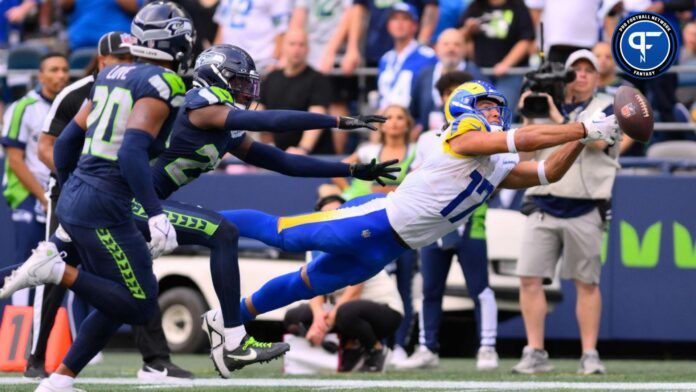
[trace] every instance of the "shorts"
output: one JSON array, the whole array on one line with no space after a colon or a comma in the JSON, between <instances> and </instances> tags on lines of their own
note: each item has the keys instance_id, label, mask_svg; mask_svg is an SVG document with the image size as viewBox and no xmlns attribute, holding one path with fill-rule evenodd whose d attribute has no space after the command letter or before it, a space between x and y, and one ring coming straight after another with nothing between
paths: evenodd
<instances>
[{"instance_id":1,"label":"shorts","mask_svg":"<svg viewBox=\"0 0 696 392\"><path fill-rule=\"evenodd\" d=\"M562 260L560 268L560 277L564 279L571 279L590 284L598 284L600 279L601 262L600 258L604 228L600 215L597 208L583 215L572 218L560 218L538 211L531 214L527 218L516 268L516 275L526 277L542 277L549 280L554 278L558 260Z\"/></svg>"}]
</instances>

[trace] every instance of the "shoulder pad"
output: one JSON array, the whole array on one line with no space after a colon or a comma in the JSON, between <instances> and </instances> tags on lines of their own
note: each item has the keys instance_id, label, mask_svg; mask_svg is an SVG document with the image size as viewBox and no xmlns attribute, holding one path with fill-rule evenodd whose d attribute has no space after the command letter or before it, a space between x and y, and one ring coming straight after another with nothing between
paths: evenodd
<instances>
[{"instance_id":1,"label":"shoulder pad","mask_svg":"<svg viewBox=\"0 0 696 392\"><path fill-rule=\"evenodd\" d=\"M195 109L207 106L221 104L230 105L230 106L234 104L234 100L228 91L218 87L212 86L211 87L199 88L195 88L189 91L186 95L185 105L186 109Z\"/></svg>"}]
</instances>

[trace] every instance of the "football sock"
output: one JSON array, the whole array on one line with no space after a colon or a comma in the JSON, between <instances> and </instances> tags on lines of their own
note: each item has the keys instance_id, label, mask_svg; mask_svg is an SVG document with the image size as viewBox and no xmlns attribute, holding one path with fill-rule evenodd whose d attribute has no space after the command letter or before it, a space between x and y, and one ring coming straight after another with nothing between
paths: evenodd
<instances>
[{"instance_id":1,"label":"football sock","mask_svg":"<svg viewBox=\"0 0 696 392\"><path fill-rule=\"evenodd\" d=\"M260 314L285 306L299 300L313 298L316 294L308 288L302 279L300 271L294 272L279 276L269 281L251 296L252 302L256 311ZM248 311L243 299L240 304L244 321L249 321L254 318Z\"/></svg>"},{"instance_id":2,"label":"football sock","mask_svg":"<svg viewBox=\"0 0 696 392\"><path fill-rule=\"evenodd\" d=\"M104 348L114 334L120 327L121 323L99 311L97 310L91 312L82 324L80 329L70 349L62 362L72 371L77 374L83 369L96 354Z\"/></svg>"},{"instance_id":3,"label":"football sock","mask_svg":"<svg viewBox=\"0 0 696 392\"><path fill-rule=\"evenodd\" d=\"M236 349L240 344L243 338L245 337L247 333L245 329L244 324L236 327L230 328L224 328L225 344L225 348L229 351Z\"/></svg>"},{"instance_id":4,"label":"football sock","mask_svg":"<svg viewBox=\"0 0 696 392\"><path fill-rule=\"evenodd\" d=\"M57 388L69 388L74 385L75 379L72 377L55 373L52 373L49 377L49 383L53 386Z\"/></svg>"},{"instance_id":5,"label":"football sock","mask_svg":"<svg viewBox=\"0 0 696 392\"><path fill-rule=\"evenodd\" d=\"M223 221L210 239L210 266L213 285L220 302L225 327L230 328L240 326L242 321L238 304L240 296L240 278L238 262L238 231L230 222Z\"/></svg>"},{"instance_id":6,"label":"football sock","mask_svg":"<svg viewBox=\"0 0 696 392\"><path fill-rule=\"evenodd\" d=\"M497 328L497 307L494 293L491 288L486 287L478 296L481 317L480 324L480 329L481 339L480 344L483 346L496 346Z\"/></svg>"}]
</instances>

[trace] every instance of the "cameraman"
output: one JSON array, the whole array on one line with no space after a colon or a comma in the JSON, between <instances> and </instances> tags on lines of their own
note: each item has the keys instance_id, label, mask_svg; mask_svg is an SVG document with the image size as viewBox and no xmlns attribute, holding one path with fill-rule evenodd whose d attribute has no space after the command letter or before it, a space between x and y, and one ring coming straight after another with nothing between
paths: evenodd
<instances>
[{"instance_id":1,"label":"cameraman","mask_svg":"<svg viewBox=\"0 0 696 392\"><path fill-rule=\"evenodd\" d=\"M619 168L617 160L619 142L610 147L605 143L599 142L588 146L561 180L553 184L531 188L525 193L530 200L523 210L529 213L525 227L516 273L520 278L520 304L527 337L527 345L524 349L521 361L513 368L513 372L529 374L549 372L553 369L544 346L544 323L547 310L547 304L542 284L554 278L557 262L562 255L561 278L574 280L577 293L576 312L582 345L582 354L579 372L583 374L601 374L606 372L596 349L601 311L601 297L599 287L601 263L600 256L604 227L603 223L615 176ZM582 112L591 113L604 108L607 115L613 114L613 98L609 95L596 92L599 79L597 58L588 50L584 49L571 53L565 64L566 69L572 68L576 73L576 79L566 86L564 102L559 111L549 96L549 117L543 120L558 123L577 121ZM539 161L547 158L554 149L547 149L536 152L534 158Z\"/></svg>"}]
</instances>

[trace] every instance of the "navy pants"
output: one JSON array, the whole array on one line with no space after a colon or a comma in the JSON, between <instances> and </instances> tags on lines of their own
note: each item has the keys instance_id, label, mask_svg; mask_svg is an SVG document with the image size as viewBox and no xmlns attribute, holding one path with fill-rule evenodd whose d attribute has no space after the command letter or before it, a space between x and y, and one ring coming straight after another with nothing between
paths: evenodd
<instances>
[{"instance_id":1,"label":"navy pants","mask_svg":"<svg viewBox=\"0 0 696 392\"><path fill-rule=\"evenodd\" d=\"M402 320L394 336L395 344L403 347L407 347L411 333L413 324L413 279L417 269L418 253L414 250L408 250L400 256L391 264L384 268L387 272L396 276L397 284L397 288L403 303L404 313Z\"/></svg>"},{"instance_id":2,"label":"navy pants","mask_svg":"<svg viewBox=\"0 0 696 392\"><path fill-rule=\"evenodd\" d=\"M470 298L474 301L475 306L474 311L479 334L483 341L486 336L492 334L494 342L495 331L484 331L482 327L482 317L480 296L488 287L488 263L486 241L484 237L471 236L471 222L466 225L462 236L451 241L445 249L436 243L425 247L421 249L421 272L423 280L423 298L421 318L420 344L435 352L439 351L438 335L442 314L442 302L446 285L446 281L453 258L456 255L464 275ZM458 232L453 232L452 235L459 237ZM497 308L494 313L497 317Z\"/></svg>"},{"instance_id":3,"label":"navy pants","mask_svg":"<svg viewBox=\"0 0 696 392\"><path fill-rule=\"evenodd\" d=\"M15 263L23 263L32 253L32 249L34 249L38 243L44 239L45 235L45 229L46 215L37 199L33 196L29 195L19 206L12 211L12 218L15 235ZM16 303L16 305L31 305L32 301L31 298L23 297L29 302Z\"/></svg>"}]
</instances>

